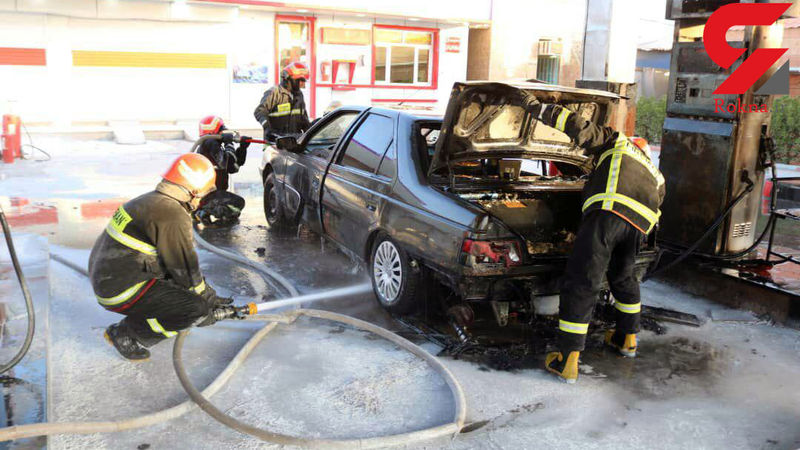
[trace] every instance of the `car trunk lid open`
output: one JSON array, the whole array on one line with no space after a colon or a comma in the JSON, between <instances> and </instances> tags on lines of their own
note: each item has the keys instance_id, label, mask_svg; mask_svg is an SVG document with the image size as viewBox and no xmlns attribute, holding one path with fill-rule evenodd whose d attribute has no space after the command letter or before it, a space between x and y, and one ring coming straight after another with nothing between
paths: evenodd
<instances>
[{"instance_id":1,"label":"car trunk lid open","mask_svg":"<svg viewBox=\"0 0 800 450\"><path fill-rule=\"evenodd\" d=\"M485 158L522 158L561 161L576 165L586 172L590 170L591 160L584 155L581 149L573 145L565 134L536 120L532 120L524 107L524 93L531 94L544 103L557 103L597 123L607 124L614 106L621 99L617 94L601 91L533 83L518 83L469 82L454 84L443 121L441 130L428 174L443 173L454 163Z\"/></svg>"}]
</instances>

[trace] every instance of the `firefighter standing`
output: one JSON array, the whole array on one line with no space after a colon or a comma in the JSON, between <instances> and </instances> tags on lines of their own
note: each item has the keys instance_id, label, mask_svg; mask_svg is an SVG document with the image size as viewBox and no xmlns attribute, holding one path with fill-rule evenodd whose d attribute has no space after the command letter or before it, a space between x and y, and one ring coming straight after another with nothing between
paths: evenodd
<instances>
[{"instance_id":1,"label":"firefighter standing","mask_svg":"<svg viewBox=\"0 0 800 450\"><path fill-rule=\"evenodd\" d=\"M272 87L265 92L259 104L254 111L254 116L264 130L264 141L273 142L276 136L299 134L307 130L310 124L301 90L305 85L309 72L305 64L298 62L293 62L283 68L280 74L280 84Z\"/></svg>"},{"instance_id":2,"label":"firefighter standing","mask_svg":"<svg viewBox=\"0 0 800 450\"><path fill-rule=\"evenodd\" d=\"M665 194L664 179L647 154L625 135L610 128L598 126L560 106L543 104L531 97L527 101L531 114L547 125L565 133L595 161L595 167L583 190L583 216L562 282L560 298L558 351L547 354L545 365L547 370L556 374L568 383L577 381L579 353L583 350L589 323L605 276L615 300L617 329L606 332L605 343L619 351L623 356L634 357L637 349L636 336L640 328L640 313L641 309L639 283L634 272L636 254L644 236L650 233L659 220L659 209Z\"/></svg>"},{"instance_id":3,"label":"firefighter standing","mask_svg":"<svg viewBox=\"0 0 800 450\"><path fill-rule=\"evenodd\" d=\"M90 278L98 301L105 309L127 316L118 323L110 325L105 332L105 337L122 356L130 360L145 360L150 354L147 348L193 325L211 325L214 321L212 310L215 305L232 303L232 299L219 297L211 286L206 284L199 267L197 255L193 247L191 211L197 208L201 198L214 189L215 173L211 162L202 155L192 153L179 156L154 190L127 202L118 208L105 230L98 238L92 250L89 261Z\"/></svg>"}]
</instances>

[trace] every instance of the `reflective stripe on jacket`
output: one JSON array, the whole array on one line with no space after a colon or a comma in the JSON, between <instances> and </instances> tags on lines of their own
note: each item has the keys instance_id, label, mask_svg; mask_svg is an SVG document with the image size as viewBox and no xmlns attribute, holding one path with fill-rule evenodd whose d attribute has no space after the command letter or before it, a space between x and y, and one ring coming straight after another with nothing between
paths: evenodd
<instances>
[{"instance_id":1,"label":"reflective stripe on jacket","mask_svg":"<svg viewBox=\"0 0 800 450\"><path fill-rule=\"evenodd\" d=\"M541 114L542 122L567 134L575 144L584 149L587 154L595 158L595 168L584 188L584 200L582 211L586 214L597 209L611 211L626 220L643 233L648 234L658 222L660 215L659 208L665 195L665 183L662 175L647 155L632 143L627 136L608 127L600 127L558 105L548 105Z\"/></svg>"}]
</instances>

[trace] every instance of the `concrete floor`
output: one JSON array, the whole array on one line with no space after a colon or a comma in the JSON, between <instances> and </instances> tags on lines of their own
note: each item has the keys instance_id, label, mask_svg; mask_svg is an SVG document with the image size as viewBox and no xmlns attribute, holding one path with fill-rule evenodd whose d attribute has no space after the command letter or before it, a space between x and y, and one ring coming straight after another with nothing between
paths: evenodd
<instances>
[{"instance_id":1,"label":"concrete floor","mask_svg":"<svg viewBox=\"0 0 800 450\"><path fill-rule=\"evenodd\" d=\"M498 371L481 364L442 358L464 387L467 395L469 431L451 440L423 443L423 448L800 448L800 332L762 322L746 312L731 310L654 281L643 284L644 303L695 313L708 321L699 329L670 325L667 335L641 334L641 356L633 360L619 358L601 349L595 335L582 359L582 377L574 387L559 383L539 368L535 357L514 371ZM101 338L103 328L120 317L97 307L86 279L58 263L45 264L46 248L83 265L89 249L118 203L152 189L168 162L191 145L181 141L152 142L142 146L119 146L108 142L50 139L35 143L54 154L51 162L26 161L0 167L0 202L9 216L35 290L40 320L34 349L13 374L22 381L3 389L13 408L15 424L39 421L46 408L48 422L121 419L151 412L182 402L186 397L172 372L170 344L157 345L149 362L137 365L121 360ZM403 351L371 335L323 321L306 320L280 327L268 337L229 384L212 399L220 408L241 419L277 431L321 437L365 437L413 430L450 421L454 409L445 384L429 368ZM211 242L265 263L293 281L303 293L368 281L353 262L314 237L274 236L263 223L257 163L262 151L254 147L242 172L234 177L235 189L249 201L241 221L230 233L207 229L203 235ZM160 426L126 433L52 437L47 443L51 448L235 448L260 448L263 443L225 428L198 410ZM207 384L249 337L255 325L227 323L192 331L185 350L187 367L198 387ZM200 251L202 270L221 294L233 295L238 302L275 298L278 294L256 274ZM16 313L6 327L16 339L4 339L1 356L11 355L24 329L20 298L4 250L0 249L0 296ZM372 294L314 305L368 320L397 331L403 328L377 307ZM10 444L17 447L36 448L46 445L41 439Z\"/></svg>"}]
</instances>

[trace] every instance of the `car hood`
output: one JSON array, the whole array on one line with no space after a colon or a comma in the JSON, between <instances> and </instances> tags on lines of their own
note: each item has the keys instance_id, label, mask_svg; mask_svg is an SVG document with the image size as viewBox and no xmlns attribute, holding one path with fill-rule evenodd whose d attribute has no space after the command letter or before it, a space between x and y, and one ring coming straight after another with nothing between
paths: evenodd
<instances>
[{"instance_id":1,"label":"car hood","mask_svg":"<svg viewBox=\"0 0 800 450\"><path fill-rule=\"evenodd\" d=\"M534 94L541 102L560 104L599 124L607 125L612 110L621 97L609 92L534 83L467 82L454 84L444 117L429 173L439 172L456 162L488 158L518 158L541 159L569 162L582 168L586 172L590 171L591 162L581 149L573 145L565 134L534 120L529 120L523 105L524 93Z\"/></svg>"}]
</instances>

